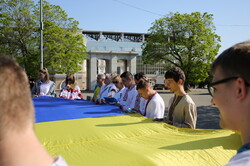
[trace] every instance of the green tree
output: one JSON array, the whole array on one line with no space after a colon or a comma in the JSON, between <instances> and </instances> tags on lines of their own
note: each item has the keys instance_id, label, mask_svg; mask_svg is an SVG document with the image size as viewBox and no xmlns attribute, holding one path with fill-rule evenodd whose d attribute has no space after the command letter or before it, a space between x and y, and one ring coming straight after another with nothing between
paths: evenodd
<instances>
[{"instance_id":1,"label":"green tree","mask_svg":"<svg viewBox=\"0 0 250 166\"><path fill-rule=\"evenodd\" d=\"M26 70L27 74L36 77L40 66L40 38L39 7L39 2L35 5L33 1L29 0L0 0L0 15L1 19L0 26L0 32L1 44L0 51L15 58L18 62ZM72 18L68 18L67 13L60 8L60 6L51 4L46 1L43 1L44 32L44 67L48 68L51 74L58 73L74 73L81 70L81 64L86 57L86 48L83 41L82 34L78 33L78 22Z\"/></svg>"},{"instance_id":2,"label":"green tree","mask_svg":"<svg viewBox=\"0 0 250 166\"><path fill-rule=\"evenodd\" d=\"M215 27L213 24L213 15L206 13L202 14L198 12L194 12L190 14L182 14L178 13L171 13L167 16L163 18L159 19L154 22L152 26L149 30L149 36L143 46L143 50L142 57L144 63L148 64L152 64L158 62L166 62L166 70L174 66L180 67L185 72L187 79L187 83L196 83L200 82L205 81L209 74L209 68L211 63L214 59L220 47L220 37L214 33Z\"/></svg>"},{"instance_id":3,"label":"green tree","mask_svg":"<svg viewBox=\"0 0 250 166\"><path fill-rule=\"evenodd\" d=\"M19 1L17 0L1 0L0 3L0 33L1 38L0 42L1 42L0 46L1 52L13 57L17 59L21 66L28 70L28 66L31 62L30 59L38 54L35 38L38 34L37 35L38 30L38 26L35 21L35 17L31 13L35 6L30 0Z\"/></svg>"}]
</instances>

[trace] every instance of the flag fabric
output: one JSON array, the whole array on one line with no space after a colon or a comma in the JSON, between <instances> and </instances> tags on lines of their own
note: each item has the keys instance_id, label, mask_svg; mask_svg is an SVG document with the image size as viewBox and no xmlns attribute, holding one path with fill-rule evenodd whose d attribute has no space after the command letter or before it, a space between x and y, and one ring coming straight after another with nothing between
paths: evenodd
<instances>
[{"instance_id":1,"label":"flag fabric","mask_svg":"<svg viewBox=\"0 0 250 166\"><path fill-rule=\"evenodd\" d=\"M53 156L62 155L69 165L76 166L84 166L82 165L95 166L97 165L108 166L116 165L121 166L139 166L143 165L152 166L158 165L179 166L200 166L223 165L227 163L241 145L240 136L228 130L202 129L188 129L180 128L161 122L156 122L149 119L138 114L125 114L117 110L116 106L104 105L96 105L90 102L81 100L77 101L56 98L52 99L48 97L41 97L34 99L37 123L35 125L36 134L43 145L49 152ZM43 115L42 111L45 111Z\"/></svg>"}]
</instances>

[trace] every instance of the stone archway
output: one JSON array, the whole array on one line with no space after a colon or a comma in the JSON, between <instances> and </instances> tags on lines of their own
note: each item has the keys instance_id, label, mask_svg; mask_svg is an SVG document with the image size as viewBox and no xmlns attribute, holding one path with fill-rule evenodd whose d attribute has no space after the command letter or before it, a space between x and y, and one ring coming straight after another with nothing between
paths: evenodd
<instances>
[{"instance_id":1,"label":"stone archway","mask_svg":"<svg viewBox=\"0 0 250 166\"><path fill-rule=\"evenodd\" d=\"M133 74L137 73L136 72L136 59L137 53L132 51L127 52L125 51L121 52L107 51L90 51L88 52L87 71L87 85L88 89L93 90L96 83L96 78L97 74L102 73L98 71L102 68L102 65L99 66L99 59L101 60L105 60L105 72L108 73L116 73L120 72L129 71Z\"/></svg>"}]
</instances>

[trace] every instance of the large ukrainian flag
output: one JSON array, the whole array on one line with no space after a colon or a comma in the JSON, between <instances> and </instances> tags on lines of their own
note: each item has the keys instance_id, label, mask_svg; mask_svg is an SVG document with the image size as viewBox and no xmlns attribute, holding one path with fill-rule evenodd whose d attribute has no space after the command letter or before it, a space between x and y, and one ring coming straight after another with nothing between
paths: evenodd
<instances>
[{"instance_id":1,"label":"large ukrainian flag","mask_svg":"<svg viewBox=\"0 0 250 166\"><path fill-rule=\"evenodd\" d=\"M86 165L91 166L99 165L106 166L111 166L115 165L120 166L137 166L144 165L148 166L155 165L159 166L163 165L174 166L191 166L222 165L226 164L240 146L241 144L239 135L227 130L210 130L206 129L202 130L198 129L195 130L178 128L161 122L154 122L150 119L148 119L137 114L126 114L122 113L115 106L109 105L96 105L93 103L85 101L76 101L56 98L42 97L34 99L36 111L36 119L38 123L35 124L36 134L44 146L52 156L60 155L64 157L68 164L72 166L82 166Z\"/></svg>"}]
</instances>

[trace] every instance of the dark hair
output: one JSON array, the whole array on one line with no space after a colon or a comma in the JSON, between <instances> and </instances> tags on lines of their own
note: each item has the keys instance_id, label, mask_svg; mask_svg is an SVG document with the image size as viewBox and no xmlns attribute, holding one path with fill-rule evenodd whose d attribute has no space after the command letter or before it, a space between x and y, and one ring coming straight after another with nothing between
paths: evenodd
<instances>
[{"instance_id":1,"label":"dark hair","mask_svg":"<svg viewBox=\"0 0 250 166\"><path fill-rule=\"evenodd\" d=\"M133 75L128 71L126 71L122 73L120 77L123 78L131 78L133 81Z\"/></svg>"},{"instance_id":2,"label":"dark hair","mask_svg":"<svg viewBox=\"0 0 250 166\"><path fill-rule=\"evenodd\" d=\"M219 55L213 63L211 67L212 74L213 73L214 73L216 68L219 67L220 67L222 72L225 77L228 76L238 76L242 77L246 80L250 80L250 40L248 41L242 42L235 45L227 49Z\"/></svg>"},{"instance_id":3,"label":"dark hair","mask_svg":"<svg viewBox=\"0 0 250 166\"><path fill-rule=\"evenodd\" d=\"M151 85L149 81L144 79L142 79L138 84L136 87L136 90L141 89L151 88Z\"/></svg>"},{"instance_id":4,"label":"dark hair","mask_svg":"<svg viewBox=\"0 0 250 166\"><path fill-rule=\"evenodd\" d=\"M142 72L138 72L140 73L136 73L134 76L134 79L138 81L139 80L142 78L145 78L145 74Z\"/></svg>"},{"instance_id":5,"label":"dark hair","mask_svg":"<svg viewBox=\"0 0 250 166\"><path fill-rule=\"evenodd\" d=\"M184 81L183 82L182 84L184 85L185 79L185 75L183 71L183 69L182 71L179 67L175 67L169 70L165 73L165 79L172 78L176 81L174 82L178 82L180 79Z\"/></svg>"},{"instance_id":6,"label":"dark hair","mask_svg":"<svg viewBox=\"0 0 250 166\"><path fill-rule=\"evenodd\" d=\"M69 81L74 84L75 83L75 79L74 74L67 74L66 77L65 81L66 80L65 82L67 86L69 83Z\"/></svg>"}]
</instances>

